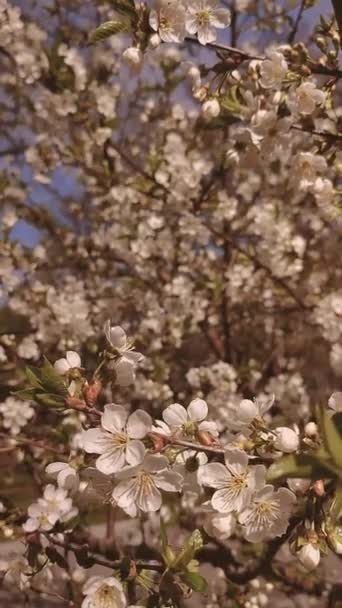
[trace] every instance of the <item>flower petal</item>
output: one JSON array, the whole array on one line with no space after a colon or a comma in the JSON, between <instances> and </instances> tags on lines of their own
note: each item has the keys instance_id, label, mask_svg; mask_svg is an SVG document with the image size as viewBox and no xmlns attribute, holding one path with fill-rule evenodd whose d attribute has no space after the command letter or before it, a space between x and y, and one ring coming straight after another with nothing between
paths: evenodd
<instances>
[{"instance_id":1,"label":"flower petal","mask_svg":"<svg viewBox=\"0 0 342 608\"><path fill-rule=\"evenodd\" d=\"M62 358L60 359L59 359L55 362L53 367L58 374L63 375L70 369L70 366L66 358Z\"/></svg>"},{"instance_id":2,"label":"flower petal","mask_svg":"<svg viewBox=\"0 0 342 608\"><path fill-rule=\"evenodd\" d=\"M129 479L122 481L115 487L113 491L112 496L115 502L122 508L129 507L135 503L136 494L137 488L137 484L136 479L129 478Z\"/></svg>"},{"instance_id":3,"label":"flower petal","mask_svg":"<svg viewBox=\"0 0 342 608\"><path fill-rule=\"evenodd\" d=\"M157 487L165 491L170 492L181 492L184 480L183 476L179 473L172 471L164 471L166 472L158 473L155 477L155 483Z\"/></svg>"},{"instance_id":4,"label":"flower petal","mask_svg":"<svg viewBox=\"0 0 342 608\"><path fill-rule=\"evenodd\" d=\"M190 420L194 421L199 422L205 419L208 413L208 408L207 404L204 400L200 399L195 399L190 402L187 410Z\"/></svg>"},{"instance_id":5,"label":"flower petal","mask_svg":"<svg viewBox=\"0 0 342 608\"><path fill-rule=\"evenodd\" d=\"M125 446L119 447L116 446L110 450L103 453L96 461L96 468L101 472L106 475L113 474L121 470L125 463Z\"/></svg>"},{"instance_id":6,"label":"flower petal","mask_svg":"<svg viewBox=\"0 0 342 608\"><path fill-rule=\"evenodd\" d=\"M114 434L121 433L125 426L128 416L127 410L123 406L119 405L113 403L105 405L104 412L101 417L101 424L104 429Z\"/></svg>"},{"instance_id":7,"label":"flower petal","mask_svg":"<svg viewBox=\"0 0 342 608\"><path fill-rule=\"evenodd\" d=\"M143 461L145 453L145 446L141 441L137 440L131 440L127 442L126 451L126 459L127 463L134 466L139 464Z\"/></svg>"},{"instance_id":8,"label":"flower petal","mask_svg":"<svg viewBox=\"0 0 342 608\"><path fill-rule=\"evenodd\" d=\"M127 426L127 433L130 438L137 439L141 439L145 437L151 430L152 426L152 420L149 414L143 410L139 409L130 415L128 419Z\"/></svg>"},{"instance_id":9,"label":"flower petal","mask_svg":"<svg viewBox=\"0 0 342 608\"><path fill-rule=\"evenodd\" d=\"M210 463L199 467L198 472L198 480L200 484L218 489L226 486L228 481L231 479L231 476L224 465L220 463Z\"/></svg>"},{"instance_id":10,"label":"flower petal","mask_svg":"<svg viewBox=\"0 0 342 608\"><path fill-rule=\"evenodd\" d=\"M174 403L167 407L163 412L163 418L166 423L171 427L175 428L179 428L183 426L187 422L188 416L187 418L187 413L184 407L178 403Z\"/></svg>"},{"instance_id":11,"label":"flower petal","mask_svg":"<svg viewBox=\"0 0 342 608\"><path fill-rule=\"evenodd\" d=\"M99 428L93 428L82 432L82 445L84 450L89 453L101 454L113 447L113 441L111 435Z\"/></svg>"},{"instance_id":12,"label":"flower petal","mask_svg":"<svg viewBox=\"0 0 342 608\"><path fill-rule=\"evenodd\" d=\"M74 351L67 351L66 355L66 359L71 369L72 368L80 368L81 366L81 359L78 353Z\"/></svg>"}]
</instances>

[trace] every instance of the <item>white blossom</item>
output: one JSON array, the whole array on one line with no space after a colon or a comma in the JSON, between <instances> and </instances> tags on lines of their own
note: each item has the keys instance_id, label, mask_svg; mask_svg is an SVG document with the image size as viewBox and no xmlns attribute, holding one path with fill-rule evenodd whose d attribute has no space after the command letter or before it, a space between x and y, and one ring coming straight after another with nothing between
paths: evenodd
<instances>
[{"instance_id":1,"label":"white blossom","mask_svg":"<svg viewBox=\"0 0 342 608\"><path fill-rule=\"evenodd\" d=\"M208 99L203 103L201 112L204 117L208 120L209 120L216 117L220 114L220 105L217 99Z\"/></svg>"},{"instance_id":2,"label":"white blossom","mask_svg":"<svg viewBox=\"0 0 342 608\"><path fill-rule=\"evenodd\" d=\"M326 97L326 93L320 89L317 88L314 82L310 81L305 81L296 88L292 90L288 98L288 104L291 111L295 114L300 113L298 114L310 115L314 112L317 106L324 104Z\"/></svg>"},{"instance_id":3,"label":"white blossom","mask_svg":"<svg viewBox=\"0 0 342 608\"><path fill-rule=\"evenodd\" d=\"M76 491L79 486L79 476L76 469L72 466L65 462L55 462L48 464L45 470L47 474L57 479L57 483L59 487L63 488L70 491Z\"/></svg>"},{"instance_id":4,"label":"white blossom","mask_svg":"<svg viewBox=\"0 0 342 608\"><path fill-rule=\"evenodd\" d=\"M311 571L315 569L318 565L320 561L320 551L317 545L311 543L307 543L300 549L297 555L300 561L306 569L306 570Z\"/></svg>"},{"instance_id":5,"label":"white blossom","mask_svg":"<svg viewBox=\"0 0 342 608\"><path fill-rule=\"evenodd\" d=\"M282 53L278 51L274 50L267 51L267 56L265 60L260 63L260 81L261 85L265 88L272 88L279 87L285 77L288 70L288 65Z\"/></svg>"},{"instance_id":6,"label":"white blossom","mask_svg":"<svg viewBox=\"0 0 342 608\"><path fill-rule=\"evenodd\" d=\"M101 417L101 428L93 428L83 432L82 439L83 448L86 452L91 453L100 454L96 461L96 468L101 472L108 475L118 472L126 465L136 465L142 462L145 452L145 448L144 444L141 440L150 432L152 425L151 417L144 410L137 410L130 415L128 411L120 405L112 404L107 404Z\"/></svg>"},{"instance_id":7,"label":"white blossom","mask_svg":"<svg viewBox=\"0 0 342 608\"><path fill-rule=\"evenodd\" d=\"M155 7L150 11L149 22L151 28L159 34L161 40L165 42L174 42L178 43L183 41L186 33L185 28L185 9L178 0L156 0Z\"/></svg>"},{"instance_id":8,"label":"white blossom","mask_svg":"<svg viewBox=\"0 0 342 608\"><path fill-rule=\"evenodd\" d=\"M286 453L290 453L296 451L299 446L299 438L298 433L288 427L277 427L274 431L276 437L274 443L274 447L278 450L282 451Z\"/></svg>"},{"instance_id":9,"label":"white blossom","mask_svg":"<svg viewBox=\"0 0 342 608\"><path fill-rule=\"evenodd\" d=\"M177 403L172 404L165 409L162 415L164 421L172 433L182 433L186 435L192 435L197 431L205 431L214 435L218 435L216 423L204 420L206 419L208 412L208 407L206 402L201 399L193 399L190 403L187 409ZM168 434L167 426L165 434ZM161 430L166 427L160 426Z\"/></svg>"},{"instance_id":10,"label":"white blossom","mask_svg":"<svg viewBox=\"0 0 342 608\"><path fill-rule=\"evenodd\" d=\"M28 508L29 519L23 524L24 531L30 533L37 530L48 531L52 529L58 521L65 523L77 515L78 509L73 507L72 500L68 495L67 491L49 484L44 488L43 498L38 498L37 502L31 504Z\"/></svg>"},{"instance_id":11,"label":"white blossom","mask_svg":"<svg viewBox=\"0 0 342 608\"><path fill-rule=\"evenodd\" d=\"M219 6L217 0L189 0L186 4L187 13L186 14L186 29L189 34L193 35L197 34L198 39L201 44L205 45L216 40L216 33L215 28L224 28L229 26L231 19L230 11L229 10Z\"/></svg>"},{"instance_id":12,"label":"white blossom","mask_svg":"<svg viewBox=\"0 0 342 608\"><path fill-rule=\"evenodd\" d=\"M86 596L82 603L82 608L125 608L127 604L126 597L122 585L119 580L114 577L91 576L83 587L83 594Z\"/></svg>"},{"instance_id":13,"label":"white blossom","mask_svg":"<svg viewBox=\"0 0 342 608\"><path fill-rule=\"evenodd\" d=\"M342 412L342 392L333 392L328 401L328 405L330 409L334 410L334 412Z\"/></svg>"},{"instance_id":14,"label":"white blossom","mask_svg":"<svg viewBox=\"0 0 342 608\"><path fill-rule=\"evenodd\" d=\"M54 364L54 368L59 374L64 375L72 369L77 369L81 368L81 359L78 353L74 351L67 351L65 358L58 359Z\"/></svg>"},{"instance_id":15,"label":"white blossom","mask_svg":"<svg viewBox=\"0 0 342 608\"><path fill-rule=\"evenodd\" d=\"M261 464L254 467L248 467L248 456L245 452L235 449L225 451L225 465L218 463L210 463L201 467L199 471L198 478L200 483L216 489L210 502L213 508L221 513L229 513L233 511L240 512L250 503L253 492L264 479L265 469Z\"/></svg>"},{"instance_id":16,"label":"white blossom","mask_svg":"<svg viewBox=\"0 0 342 608\"><path fill-rule=\"evenodd\" d=\"M286 531L292 508L296 500L295 495L289 490L285 488L281 488L276 491L272 485L266 485L262 489L258 489L254 494L251 503L238 515L238 519L243 528L243 536L250 542L260 542L263 540L280 536Z\"/></svg>"},{"instance_id":17,"label":"white blossom","mask_svg":"<svg viewBox=\"0 0 342 608\"><path fill-rule=\"evenodd\" d=\"M120 507L130 515L134 517L141 511L146 512L154 512L160 509L162 502L162 497L160 490L168 492L180 492L182 488L183 478L179 473L168 470L168 462L166 458L162 456L152 455L147 455L142 463L135 467L127 468L117 475L118 484L113 491L113 498L116 503Z\"/></svg>"},{"instance_id":18,"label":"white blossom","mask_svg":"<svg viewBox=\"0 0 342 608\"><path fill-rule=\"evenodd\" d=\"M34 415L34 410L31 406L29 401L20 401L10 396L4 402L0 404L0 413L3 418L1 422L4 429L7 429L11 435L17 435L21 432L22 428L26 426L29 421Z\"/></svg>"}]
</instances>

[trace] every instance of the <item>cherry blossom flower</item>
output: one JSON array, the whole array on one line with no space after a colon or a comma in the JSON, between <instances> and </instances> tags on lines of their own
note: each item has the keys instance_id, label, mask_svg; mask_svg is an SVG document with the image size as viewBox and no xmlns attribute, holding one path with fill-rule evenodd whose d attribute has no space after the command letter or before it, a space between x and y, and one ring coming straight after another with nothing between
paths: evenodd
<instances>
[{"instance_id":1,"label":"cherry blossom flower","mask_svg":"<svg viewBox=\"0 0 342 608\"><path fill-rule=\"evenodd\" d=\"M206 518L203 526L205 531L208 535L213 537L221 541L227 540L233 534L236 527L236 520L235 516L231 513L221 513L213 512L208 514Z\"/></svg>"},{"instance_id":2,"label":"cherry blossom flower","mask_svg":"<svg viewBox=\"0 0 342 608\"><path fill-rule=\"evenodd\" d=\"M288 105L292 113L297 114L311 115L315 110L318 105L324 104L326 97L326 93L320 89L317 88L314 82L310 81L305 81L297 88L292 90L288 98Z\"/></svg>"},{"instance_id":3,"label":"cherry blossom flower","mask_svg":"<svg viewBox=\"0 0 342 608\"><path fill-rule=\"evenodd\" d=\"M311 571L315 569L318 565L320 561L320 551L318 546L311 543L307 543L299 550L298 555L299 560L305 568L306 570Z\"/></svg>"},{"instance_id":4,"label":"cherry blossom flower","mask_svg":"<svg viewBox=\"0 0 342 608\"><path fill-rule=\"evenodd\" d=\"M165 42L174 42L178 43L183 41L186 33L185 28L185 8L176 0L157 0L155 4L155 8L151 10L149 18L149 23L152 29L159 34L161 40Z\"/></svg>"},{"instance_id":5,"label":"cherry blossom flower","mask_svg":"<svg viewBox=\"0 0 342 608\"><path fill-rule=\"evenodd\" d=\"M272 485L266 485L261 489L257 489L250 504L238 515L239 522L243 527L243 536L250 542L259 542L268 538L273 538L281 535L286 531L292 508L296 500L295 495L289 490L285 488L281 488L276 491Z\"/></svg>"},{"instance_id":6,"label":"cherry blossom flower","mask_svg":"<svg viewBox=\"0 0 342 608\"><path fill-rule=\"evenodd\" d=\"M136 366L144 358L142 354L133 350L133 344L128 341L126 333L120 326L111 326L110 321L107 321L104 327L106 338L109 344L112 348L119 356L114 362L113 366L117 383L121 386L128 386L134 382Z\"/></svg>"},{"instance_id":7,"label":"cherry blossom flower","mask_svg":"<svg viewBox=\"0 0 342 608\"><path fill-rule=\"evenodd\" d=\"M168 425L172 433L182 433L185 435L194 435L196 431L205 431L210 433L215 436L218 434L216 423L204 420L208 413L208 407L206 402L201 399L193 399L190 403L187 409L177 403L172 404L165 409L162 414L164 422Z\"/></svg>"},{"instance_id":8,"label":"cherry blossom flower","mask_svg":"<svg viewBox=\"0 0 342 608\"><path fill-rule=\"evenodd\" d=\"M168 462L166 458L162 456L152 455L147 455L142 463L135 467L127 468L116 476L119 481L113 492L113 498L119 507L135 518L139 511L148 512L153 512L160 509L162 502L161 490L169 492L180 492L182 488L183 478L178 472L168 470Z\"/></svg>"},{"instance_id":9,"label":"cherry blossom flower","mask_svg":"<svg viewBox=\"0 0 342 608\"><path fill-rule=\"evenodd\" d=\"M76 469L68 463L62 462L54 462L47 465L46 470L47 474L57 479L58 486L65 489L73 492L77 490L79 486L79 476Z\"/></svg>"},{"instance_id":10,"label":"cherry blossom flower","mask_svg":"<svg viewBox=\"0 0 342 608\"><path fill-rule=\"evenodd\" d=\"M34 410L31 406L29 401L20 401L10 396L4 402L0 404L0 412L3 416L2 425L4 429L8 429L11 435L18 435L23 427L25 427L28 422L34 415Z\"/></svg>"},{"instance_id":11,"label":"cherry blossom flower","mask_svg":"<svg viewBox=\"0 0 342 608\"><path fill-rule=\"evenodd\" d=\"M267 53L267 58L260 63L260 81L261 85L265 88L274 88L280 86L288 70L288 65L282 53L278 51L274 50L269 50Z\"/></svg>"},{"instance_id":12,"label":"cherry blossom flower","mask_svg":"<svg viewBox=\"0 0 342 608\"><path fill-rule=\"evenodd\" d=\"M67 351L65 358L58 359L54 364L54 368L59 375L64 375L72 369L77 369L81 367L81 359L78 353L74 351Z\"/></svg>"},{"instance_id":13,"label":"cherry blossom flower","mask_svg":"<svg viewBox=\"0 0 342 608\"><path fill-rule=\"evenodd\" d=\"M198 39L201 44L205 45L216 40L216 33L215 28L224 28L229 26L231 19L230 10L218 6L218 2L215 0L189 0L186 5L187 11L185 24L187 32L192 35L197 34Z\"/></svg>"},{"instance_id":14,"label":"cherry blossom flower","mask_svg":"<svg viewBox=\"0 0 342 608\"><path fill-rule=\"evenodd\" d=\"M256 420L262 420L262 418L274 404L275 396L271 395L264 398L257 398L253 401L248 399L243 399L239 404L229 405L227 409L228 413L228 423L232 430L239 430L248 431L248 428L251 423Z\"/></svg>"},{"instance_id":15,"label":"cherry blossom flower","mask_svg":"<svg viewBox=\"0 0 342 608\"><path fill-rule=\"evenodd\" d=\"M96 468L104 474L109 475L121 470L126 464L131 465L136 465L142 462L145 452L145 446L141 440L150 432L152 425L151 417L144 410L137 410L130 415L121 405L109 404L105 406L103 415L101 417L101 428L93 428L83 432L82 438L83 446L86 452L90 453L101 454L96 461Z\"/></svg>"},{"instance_id":16,"label":"cherry blossom flower","mask_svg":"<svg viewBox=\"0 0 342 608\"><path fill-rule=\"evenodd\" d=\"M38 502L31 504L28 508L29 519L22 525L25 532L31 532L38 530L48 531L52 529L58 521L65 523L77 515L78 509L73 507L72 500L68 495L67 491L49 484L45 488L42 498L38 498Z\"/></svg>"},{"instance_id":17,"label":"cherry blossom flower","mask_svg":"<svg viewBox=\"0 0 342 608\"><path fill-rule=\"evenodd\" d=\"M342 412L342 392L333 392L328 401L328 405L330 409L334 410L334 412Z\"/></svg>"},{"instance_id":18,"label":"cherry blossom flower","mask_svg":"<svg viewBox=\"0 0 342 608\"><path fill-rule=\"evenodd\" d=\"M240 512L250 503L253 491L258 487L264 478L265 472L265 468L261 465L248 468L248 455L241 450L234 449L225 451L225 465L218 463L210 463L201 467L198 474L199 482L204 485L215 488L215 491L211 500L211 504L213 508L221 513L229 513L235 511Z\"/></svg>"},{"instance_id":19,"label":"cherry blossom flower","mask_svg":"<svg viewBox=\"0 0 342 608\"><path fill-rule=\"evenodd\" d=\"M274 446L276 449L286 453L290 453L296 451L299 446L299 438L298 434L294 430L287 427L277 427L274 431L276 437L274 442Z\"/></svg>"},{"instance_id":20,"label":"cherry blossom flower","mask_svg":"<svg viewBox=\"0 0 342 608\"><path fill-rule=\"evenodd\" d=\"M86 596L82 603L82 608L125 608L127 604L126 597L124 593L123 587L119 580L113 577L92 576L94 577L89 578L83 587L83 594Z\"/></svg>"}]
</instances>

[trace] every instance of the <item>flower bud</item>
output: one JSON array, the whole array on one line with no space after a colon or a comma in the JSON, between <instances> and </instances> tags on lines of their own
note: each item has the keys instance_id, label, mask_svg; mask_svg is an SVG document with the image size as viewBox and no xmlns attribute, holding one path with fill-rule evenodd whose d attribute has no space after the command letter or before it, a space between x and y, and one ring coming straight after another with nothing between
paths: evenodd
<instances>
[{"instance_id":1,"label":"flower bud","mask_svg":"<svg viewBox=\"0 0 342 608\"><path fill-rule=\"evenodd\" d=\"M317 424L314 422L310 422L306 424L304 429L305 433L308 437L313 437L317 435L318 429Z\"/></svg>"},{"instance_id":2,"label":"flower bud","mask_svg":"<svg viewBox=\"0 0 342 608\"><path fill-rule=\"evenodd\" d=\"M255 402L252 401L248 399L245 399L240 402L237 412L239 419L244 422L248 423L252 421L258 414L258 408Z\"/></svg>"},{"instance_id":3,"label":"flower bud","mask_svg":"<svg viewBox=\"0 0 342 608\"><path fill-rule=\"evenodd\" d=\"M298 557L303 566L309 571L315 569L318 565L320 561L320 551L318 546L308 543L301 548L298 554Z\"/></svg>"},{"instance_id":4,"label":"flower bud","mask_svg":"<svg viewBox=\"0 0 342 608\"><path fill-rule=\"evenodd\" d=\"M311 484L311 480L309 480L301 478L291 478L287 479L287 484L290 489L291 490L296 493L303 494L308 490Z\"/></svg>"},{"instance_id":5,"label":"flower bud","mask_svg":"<svg viewBox=\"0 0 342 608\"><path fill-rule=\"evenodd\" d=\"M143 54L141 50L137 47L129 47L123 52L122 57L130 68L135 71L139 71L141 69L143 62Z\"/></svg>"},{"instance_id":6,"label":"flower bud","mask_svg":"<svg viewBox=\"0 0 342 608\"><path fill-rule=\"evenodd\" d=\"M206 101L205 101L203 105L202 106L202 114L205 119L209 119L214 118L218 116L220 112L220 105L217 99L210 99Z\"/></svg>"},{"instance_id":7,"label":"flower bud","mask_svg":"<svg viewBox=\"0 0 342 608\"><path fill-rule=\"evenodd\" d=\"M296 432L291 429L287 427L278 427L275 429L276 437L274 443L274 447L279 450L283 452L290 453L296 451L299 445L299 438Z\"/></svg>"},{"instance_id":8,"label":"flower bud","mask_svg":"<svg viewBox=\"0 0 342 608\"><path fill-rule=\"evenodd\" d=\"M160 45L161 41L160 36L156 33L150 36L148 44L150 48L154 49L158 47Z\"/></svg>"},{"instance_id":9,"label":"flower bud","mask_svg":"<svg viewBox=\"0 0 342 608\"><path fill-rule=\"evenodd\" d=\"M92 407L96 404L97 400L102 388L102 384L99 380L95 380L90 384L86 383L86 384L83 390L83 394L87 405L91 407Z\"/></svg>"}]
</instances>

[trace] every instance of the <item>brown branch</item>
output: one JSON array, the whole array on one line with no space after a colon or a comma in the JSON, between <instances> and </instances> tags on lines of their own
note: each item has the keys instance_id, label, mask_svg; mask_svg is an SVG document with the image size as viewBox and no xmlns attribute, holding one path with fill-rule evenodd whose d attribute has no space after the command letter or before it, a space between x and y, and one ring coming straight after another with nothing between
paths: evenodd
<instances>
[{"instance_id":1,"label":"brown branch","mask_svg":"<svg viewBox=\"0 0 342 608\"><path fill-rule=\"evenodd\" d=\"M117 570L122 567L122 560L111 560L103 557L103 556L93 553L88 553L88 557L97 564L108 568ZM158 572L164 572L165 566L163 563L152 560L137 560L139 561L132 560L138 570L150 570ZM80 545L72 542L62 541L56 539L52 537L47 533L45 533L46 538L53 544L69 551L78 552L87 548L84 544Z\"/></svg>"},{"instance_id":2,"label":"brown branch","mask_svg":"<svg viewBox=\"0 0 342 608\"><path fill-rule=\"evenodd\" d=\"M63 449L53 447L43 442L32 440L32 439L15 436L11 438L11 439L20 444L25 446L25 445L33 448L37 448L52 452L60 456L64 453ZM0 452L12 451L12 449L15 449L19 446L11 446L7 448L1 448ZM0 438L8 439L10 437L4 433L0 433Z\"/></svg>"},{"instance_id":3,"label":"brown branch","mask_svg":"<svg viewBox=\"0 0 342 608\"><path fill-rule=\"evenodd\" d=\"M342 49L342 4L341 0L332 0L332 3L334 11L340 34L340 45Z\"/></svg>"}]
</instances>

